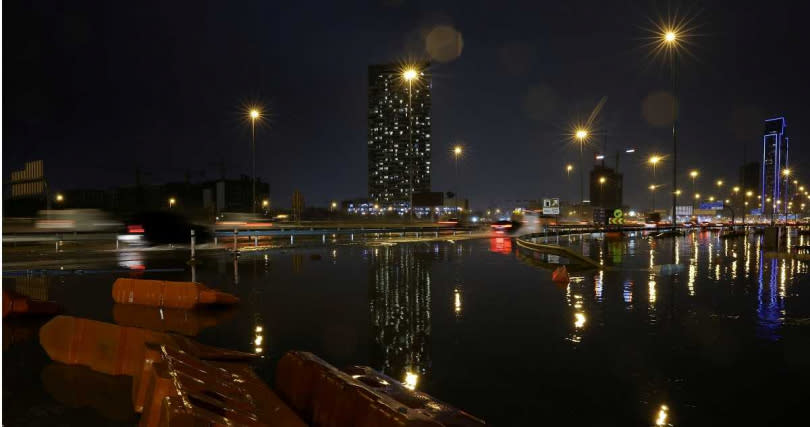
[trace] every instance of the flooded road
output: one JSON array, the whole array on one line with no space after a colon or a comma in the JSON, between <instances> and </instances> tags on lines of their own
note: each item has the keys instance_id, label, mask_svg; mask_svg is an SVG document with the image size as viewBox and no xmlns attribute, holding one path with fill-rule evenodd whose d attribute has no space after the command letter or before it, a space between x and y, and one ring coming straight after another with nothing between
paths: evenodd
<instances>
[{"instance_id":1,"label":"flooded road","mask_svg":"<svg viewBox=\"0 0 810 427\"><path fill-rule=\"evenodd\" d=\"M276 361L289 349L309 350L335 365L366 364L399 379L416 382L416 388L497 425L565 424L570 425L777 425L804 419L804 394L797 391L810 380L810 287L807 262L765 258L755 237L721 240L716 233L702 232L680 238L654 240L638 235L622 239L564 237L561 241L610 267L603 271L573 271L570 285L553 284L548 268L562 259L525 252L507 237L453 242L425 242L390 245L340 245L243 254L237 261L225 253L203 255L193 273L198 281L241 297L241 306L227 311L178 312L112 304L111 285L118 276L190 281L192 272L182 253L121 253L94 259L91 266L74 259L69 269L81 268L79 274L54 268L29 274L4 274L3 288L62 303L67 314L125 325L172 331L194 337L203 343L262 354L255 368L272 385ZM5 425L135 425L126 377L113 377L50 361L38 342L39 321L3 321L3 421Z\"/></svg>"}]
</instances>

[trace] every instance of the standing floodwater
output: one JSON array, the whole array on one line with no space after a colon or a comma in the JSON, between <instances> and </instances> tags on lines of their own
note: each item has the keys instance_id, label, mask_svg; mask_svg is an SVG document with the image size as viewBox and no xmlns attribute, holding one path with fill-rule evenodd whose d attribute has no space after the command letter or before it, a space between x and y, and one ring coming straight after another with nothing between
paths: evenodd
<instances>
[{"instance_id":1,"label":"standing floodwater","mask_svg":"<svg viewBox=\"0 0 810 427\"><path fill-rule=\"evenodd\" d=\"M603 271L570 269L572 280L567 286L551 283L549 267L567 260L524 252L507 237L467 241L370 246L354 245L243 254L236 262L229 254L198 254L197 280L240 297L243 303L232 311L203 312L193 317L173 317L173 312L115 306L109 292L116 276L188 280L192 276L183 254L142 252L113 254L88 261L70 260L27 275L6 267L2 287L64 303L67 314L133 326L163 328L195 337L204 343L263 354L257 372L272 385L275 362L289 349L310 350L337 366L367 364L488 421L491 425L653 425L658 421L676 425L780 425L803 417L805 398L798 390L810 380L810 281L806 262L766 258L754 237L721 240L716 233L703 232L676 239L653 240L639 235L618 239L566 237L559 242L583 252L609 267ZM37 331L42 322L3 321L3 416L5 425L53 425L55 418L65 425L136 424L129 402L128 380L51 362L39 345Z\"/></svg>"}]
</instances>

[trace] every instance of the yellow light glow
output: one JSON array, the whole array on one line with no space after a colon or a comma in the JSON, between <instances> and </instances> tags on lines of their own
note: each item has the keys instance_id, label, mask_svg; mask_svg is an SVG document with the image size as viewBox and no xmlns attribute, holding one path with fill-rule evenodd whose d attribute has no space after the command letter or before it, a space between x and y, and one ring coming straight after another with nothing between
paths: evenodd
<instances>
[{"instance_id":1,"label":"yellow light glow","mask_svg":"<svg viewBox=\"0 0 810 427\"><path fill-rule=\"evenodd\" d=\"M656 186L654 185L650 185L649 188L651 190L655 190Z\"/></svg>"},{"instance_id":2,"label":"yellow light glow","mask_svg":"<svg viewBox=\"0 0 810 427\"><path fill-rule=\"evenodd\" d=\"M681 195L682 191L679 189L675 191L675 194L679 196Z\"/></svg>"},{"instance_id":3,"label":"yellow light glow","mask_svg":"<svg viewBox=\"0 0 810 427\"><path fill-rule=\"evenodd\" d=\"M61 202L65 199L64 198L62 194L57 194L56 196L56 200L57 202Z\"/></svg>"},{"instance_id":4,"label":"yellow light glow","mask_svg":"<svg viewBox=\"0 0 810 427\"><path fill-rule=\"evenodd\" d=\"M460 145L456 145L453 150L454 155L459 156L461 153L462 155L462 148Z\"/></svg>"},{"instance_id":5,"label":"yellow light glow","mask_svg":"<svg viewBox=\"0 0 810 427\"><path fill-rule=\"evenodd\" d=\"M566 166L566 170L569 172L573 170L573 165L569 164Z\"/></svg>"},{"instance_id":6,"label":"yellow light glow","mask_svg":"<svg viewBox=\"0 0 810 427\"><path fill-rule=\"evenodd\" d=\"M415 390L418 383L419 377L419 375L415 373L411 372L406 372L404 383L403 385L407 388L411 390Z\"/></svg>"},{"instance_id":7,"label":"yellow light glow","mask_svg":"<svg viewBox=\"0 0 810 427\"><path fill-rule=\"evenodd\" d=\"M736 187L733 187L733 192L737 193L738 191L739 193L740 189L738 186L734 186Z\"/></svg>"},{"instance_id":8,"label":"yellow light glow","mask_svg":"<svg viewBox=\"0 0 810 427\"><path fill-rule=\"evenodd\" d=\"M789 169L784 169L783 171L783 175L788 176L790 176L791 172L791 170Z\"/></svg>"},{"instance_id":9,"label":"yellow light glow","mask_svg":"<svg viewBox=\"0 0 810 427\"><path fill-rule=\"evenodd\" d=\"M668 43L672 43L676 41L677 37L676 33L672 31L667 31L664 35L664 40Z\"/></svg>"},{"instance_id":10,"label":"yellow light glow","mask_svg":"<svg viewBox=\"0 0 810 427\"><path fill-rule=\"evenodd\" d=\"M663 426L667 424L668 414L668 407L665 405L661 405L660 409L659 409L655 423L656 426Z\"/></svg>"},{"instance_id":11,"label":"yellow light glow","mask_svg":"<svg viewBox=\"0 0 810 427\"><path fill-rule=\"evenodd\" d=\"M255 109L251 109L250 111L250 115L251 119L257 119L260 115L259 111Z\"/></svg>"},{"instance_id":12,"label":"yellow light glow","mask_svg":"<svg viewBox=\"0 0 810 427\"><path fill-rule=\"evenodd\" d=\"M261 326L256 326L255 328L255 332L259 333L263 332L263 327Z\"/></svg>"},{"instance_id":13,"label":"yellow light glow","mask_svg":"<svg viewBox=\"0 0 810 427\"><path fill-rule=\"evenodd\" d=\"M418 73L415 69L411 68L407 68L409 69L404 70L402 75L405 80L407 81L411 81L417 78L418 77Z\"/></svg>"},{"instance_id":14,"label":"yellow light glow","mask_svg":"<svg viewBox=\"0 0 810 427\"><path fill-rule=\"evenodd\" d=\"M753 192L751 191L747 191L746 194L747 197L751 197L753 194Z\"/></svg>"},{"instance_id":15,"label":"yellow light glow","mask_svg":"<svg viewBox=\"0 0 810 427\"><path fill-rule=\"evenodd\" d=\"M576 138L580 140L581 141L588 137L588 131L584 129L577 129L575 133Z\"/></svg>"},{"instance_id":16,"label":"yellow light glow","mask_svg":"<svg viewBox=\"0 0 810 427\"><path fill-rule=\"evenodd\" d=\"M575 316L575 320L574 327L578 329L583 327L586 322L586 316L582 313L575 313L574 318Z\"/></svg>"},{"instance_id":17,"label":"yellow light glow","mask_svg":"<svg viewBox=\"0 0 810 427\"><path fill-rule=\"evenodd\" d=\"M649 163L653 164L654 165L658 163L661 159L661 157L659 156L654 155L649 158Z\"/></svg>"},{"instance_id":18,"label":"yellow light glow","mask_svg":"<svg viewBox=\"0 0 810 427\"><path fill-rule=\"evenodd\" d=\"M261 346L261 345L263 341L263 337L260 335L258 336L256 336L254 340L254 345L257 346Z\"/></svg>"},{"instance_id":19,"label":"yellow light glow","mask_svg":"<svg viewBox=\"0 0 810 427\"><path fill-rule=\"evenodd\" d=\"M170 206L173 206L176 202L175 198L170 198L168 201Z\"/></svg>"},{"instance_id":20,"label":"yellow light glow","mask_svg":"<svg viewBox=\"0 0 810 427\"><path fill-rule=\"evenodd\" d=\"M264 207L268 207L269 205L269 200L266 200L266 199L262 201L262 206Z\"/></svg>"},{"instance_id":21,"label":"yellow light glow","mask_svg":"<svg viewBox=\"0 0 810 427\"><path fill-rule=\"evenodd\" d=\"M710 202L714 201L716 199L712 196L710 196L709 199Z\"/></svg>"},{"instance_id":22,"label":"yellow light glow","mask_svg":"<svg viewBox=\"0 0 810 427\"><path fill-rule=\"evenodd\" d=\"M698 192L696 195L695 193L695 198L696 200L700 198L700 194Z\"/></svg>"},{"instance_id":23,"label":"yellow light glow","mask_svg":"<svg viewBox=\"0 0 810 427\"><path fill-rule=\"evenodd\" d=\"M454 291L454 309L456 313L460 313L462 308L460 291L457 289L455 290Z\"/></svg>"},{"instance_id":24,"label":"yellow light glow","mask_svg":"<svg viewBox=\"0 0 810 427\"><path fill-rule=\"evenodd\" d=\"M698 176L698 171L696 170L694 170L690 172L690 177L695 178Z\"/></svg>"},{"instance_id":25,"label":"yellow light glow","mask_svg":"<svg viewBox=\"0 0 810 427\"><path fill-rule=\"evenodd\" d=\"M606 182L606 178L604 177L600 177L599 179L599 183L602 184L604 184Z\"/></svg>"},{"instance_id":26,"label":"yellow light glow","mask_svg":"<svg viewBox=\"0 0 810 427\"><path fill-rule=\"evenodd\" d=\"M718 187L722 186L723 185L723 181L722 180L718 180L717 183L716 183Z\"/></svg>"}]
</instances>

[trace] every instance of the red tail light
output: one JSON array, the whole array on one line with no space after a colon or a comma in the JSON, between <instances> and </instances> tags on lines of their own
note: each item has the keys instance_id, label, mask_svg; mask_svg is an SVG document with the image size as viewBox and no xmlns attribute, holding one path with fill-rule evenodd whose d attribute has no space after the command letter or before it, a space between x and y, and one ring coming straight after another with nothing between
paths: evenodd
<instances>
[{"instance_id":1,"label":"red tail light","mask_svg":"<svg viewBox=\"0 0 810 427\"><path fill-rule=\"evenodd\" d=\"M128 225L127 227L128 233L144 233L144 229L143 229L142 225Z\"/></svg>"}]
</instances>

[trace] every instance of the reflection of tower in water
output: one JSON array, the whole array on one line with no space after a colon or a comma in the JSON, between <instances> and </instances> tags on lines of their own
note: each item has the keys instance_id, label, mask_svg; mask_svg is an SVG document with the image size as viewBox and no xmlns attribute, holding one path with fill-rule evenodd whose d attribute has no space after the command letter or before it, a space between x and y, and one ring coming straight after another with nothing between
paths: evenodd
<instances>
[{"instance_id":1,"label":"reflection of tower in water","mask_svg":"<svg viewBox=\"0 0 810 427\"><path fill-rule=\"evenodd\" d=\"M414 388L419 377L428 373L430 368L429 351L429 343L431 330L431 298L430 255L415 253L412 248L374 248L370 259L369 282L369 303L373 342L371 359L373 366L394 377L405 381L406 385Z\"/></svg>"}]
</instances>

